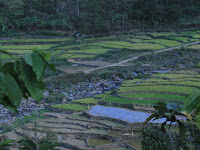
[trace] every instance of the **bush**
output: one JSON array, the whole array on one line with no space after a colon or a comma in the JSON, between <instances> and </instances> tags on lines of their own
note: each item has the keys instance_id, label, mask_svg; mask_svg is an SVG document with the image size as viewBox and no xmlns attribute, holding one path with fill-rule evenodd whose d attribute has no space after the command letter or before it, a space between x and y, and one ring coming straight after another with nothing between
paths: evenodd
<instances>
[{"instance_id":1,"label":"bush","mask_svg":"<svg viewBox=\"0 0 200 150\"><path fill-rule=\"evenodd\" d=\"M142 143L142 149L145 150L171 150L173 149L172 145L170 141L169 134L168 136L167 132L162 132L160 131L160 127L145 127L142 131L143 140ZM200 130L194 125L187 125L188 133L187 138L184 140L180 140L180 138L176 132L172 132L172 138L176 148L178 149L189 150L195 150L200 148ZM176 126L174 130L176 131Z\"/></svg>"}]
</instances>

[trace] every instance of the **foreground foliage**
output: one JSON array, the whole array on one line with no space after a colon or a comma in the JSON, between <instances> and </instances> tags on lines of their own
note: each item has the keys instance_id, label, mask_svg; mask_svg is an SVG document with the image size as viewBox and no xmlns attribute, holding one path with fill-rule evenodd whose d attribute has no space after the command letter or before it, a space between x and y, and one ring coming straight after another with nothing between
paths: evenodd
<instances>
[{"instance_id":1,"label":"foreground foliage","mask_svg":"<svg viewBox=\"0 0 200 150\"><path fill-rule=\"evenodd\" d=\"M200 130L200 101L200 92L195 91L187 97L184 103L184 106L181 105L176 103L170 103L166 104L162 102L158 102L158 103L154 105L154 107L157 112L153 114L148 118L146 120L145 124L149 122L152 119L156 120L162 118L166 118L166 120L161 126L161 131L166 134L166 130L165 126L167 125L167 122L170 122L167 136L162 136L162 138L165 137L169 139L169 140L164 139L161 143L165 145L163 146L169 145L164 142L170 141L171 143L170 145L163 149L174 149L172 150L181 149L198 149L200 146L198 143L199 142L198 138ZM176 144L172 136L171 129L170 130L172 123L178 123L179 127L179 133L175 139L180 141L179 142L177 142L181 145ZM196 128L192 130L187 130L190 128L186 128L186 124L188 127L188 122L184 122L176 117L179 116L177 115L185 117L185 120L190 120L191 125L193 126L197 126ZM146 134L142 144L146 145L150 141L145 137L149 137ZM160 146L163 147L162 145L158 144L151 145L156 149ZM187 138L189 138L186 133L189 132L190 134L190 140ZM148 148L144 147L144 149L150 149L149 145ZM189 144L186 142L189 140ZM153 135L151 133L150 136L152 136ZM146 131L144 130L144 132L148 132ZM150 138L152 141L152 137ZM179 143L183 143L184 144L181 144ZM168 147L172 146L171 147L171 148ZM155 134L158 135L160 134Z\"/></svg>"},{"instance_id":2,"label":"foreground foliage","mask_svg":"<svg viewBox=\"0 0 200 150\"><path fill-rule=\"evenodd\" d=\"M43 77L45 69L47 66L54 70L55 70L54 66L48 63L47 61L50 57L50 54L42 51L35 50L31 53L26 53L24 58L17 59L17 60L4 63L0 63L0 104L3 104L5 108L9 109L13 112L17 112L17 107L20 105L22 98L28 99L28 97L31 97L39 101L43 98L44 88L43 81L44 77ZM4 51L0 51L0 52L5 53Z\"/></svg>"}]
</instances>

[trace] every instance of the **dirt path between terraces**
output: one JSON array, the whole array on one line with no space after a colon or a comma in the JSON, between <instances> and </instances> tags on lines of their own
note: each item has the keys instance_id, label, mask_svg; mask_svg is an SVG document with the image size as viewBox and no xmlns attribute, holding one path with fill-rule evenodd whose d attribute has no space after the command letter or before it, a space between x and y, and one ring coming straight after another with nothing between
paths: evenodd
<instances>
[{"instance_id":1,"label":"dirt path between terraces","mask_svg":"<svg viewBox=\"0 0 200 150\"><path fill-rule=\"evenodd\" d=\"M96 68L91 69L83 72L86 73L90 73L97 70L106 68L115 66L119 66L123 65L123 64L128 62L131 61L136 60L141 57L144 56L151 55L153 54L151 53L147 53L140 55L136 57L131 58L115 63L109 65ZM173 50L177 48L186 47L186 46L195 45L200 43L200 41L195 42L191 43L178 46L165 49L156 51L153 53L154 54L160 53Z\"/></svg>"}]
</instances>

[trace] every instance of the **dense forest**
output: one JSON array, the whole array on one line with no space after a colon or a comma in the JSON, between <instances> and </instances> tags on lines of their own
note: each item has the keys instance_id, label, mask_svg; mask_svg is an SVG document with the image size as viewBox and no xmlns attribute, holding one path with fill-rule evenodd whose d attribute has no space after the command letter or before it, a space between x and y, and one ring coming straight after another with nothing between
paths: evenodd
<instances>
[{"instance_id":1,"label":"dense forest","mask_svg":"<svg viewBox=\"0 0 200 150\"><path fill-rule=\"evenodd\" d=\"M0 0L0 32L5 33L9 31L25 31L48 30L71 31L77 31L81 33L98 33L121 30L124 29L165 29L185 27L195 27L199 26L200 6L200 0L128 0Z\"/></svg>"}]
</instances>

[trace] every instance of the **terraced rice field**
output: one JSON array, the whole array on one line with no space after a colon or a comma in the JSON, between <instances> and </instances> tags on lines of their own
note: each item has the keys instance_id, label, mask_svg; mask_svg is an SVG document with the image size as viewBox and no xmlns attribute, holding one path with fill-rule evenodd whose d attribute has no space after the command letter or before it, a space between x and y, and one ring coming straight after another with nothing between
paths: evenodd
<instances>
[{"instance_id":1,"label":"terraced rice field","mask_svg":"<svg viewBox=\"0 0 200 150\"><path fill-rule=\"evenodd\" d=\"M90 119L81 115L77 114L68 114L70 115L62 114L57 114L51 113L46 115L50 116L50 119L38 120L37 123L37 128L35 128L35 124L31 123L24 125L15 129L11 132L6 134L8 137L12 137L12 139L18 140L26 136L34 140L36 135L40 139L47 137L52 141L56 141L60 143L60 147L56 147L59 149L74 150L74 149L78 150L91 149L91 150L96 149L108 150L107 145L109 145L110 149L122 149L126 150L126 146L130 145L130 141L134 139L140 139L140 134L137 133L141 128L137 125L135 125L132 131L133 135L131 134L124 136L125 133L129 132L129 129L127 129L127 125L113 121L105 120L94 119ZM55 117L62 116L62 118L56 118ZM132 148L135 145L132 143ZM128 149L132 150L133 148Z\"/></svg>"},{"instance_id":2,"label":"terraced rice field","mask_svg":"<svg viewBox=\"0 0 200 150\"><path fill-rule=\"evenodd\" d=\"M95 104L111 105L115 106L116 105L122 107L126 107L133 108L135 104L136 105L152 105L156 103L161 101L167 103L171 103L175 102L177 103L181 103L185 100L186 96L194 91L200 91L200 75L198 71L198 70L191 70L187 71L174 71L163 74L155 74L150 77L152 78L146 79L141 79L127 80L122 83L118 90L117 94L113 95L109 92L102 94L97 95L96 94L94 98L78 100L71 101L75 103L86 104L92 104L97 105Z\"/></svg>"},{"instance_id":3,"label":"terraced rice field","mask_svg":"<svg viewBox=\"0 0 200 150\"><path fill-rule=\"evenodd\" d=\"M129 51L129 55L131 52L134 57L136 52L137 51L141 52L146 51L154 51L164 49L170 47L178 46L183 44L188 43L199 40L199 31L187 31L179 33L171 32L149 33L137 34L119 35L115 37L88 38L79 43L80 42L73 42L76 40L72 38L65 38L45 39L41 39L31 38L33 39L23 38L19 39L1 40L0 43L2 44L1 48L7 51L16 56L23 56L23 54L35 48L47 51L51 51L52 55L53 55L54 59L66 59L73 58L71 59L92 60L97 59L101 54L105 54L111 51L113 54L117 50ZM189 48L195 49L199 49L199 45L194 45ZM10 57L2 55L0 59L10 59Z\"/></svg>"}]
</instances>

